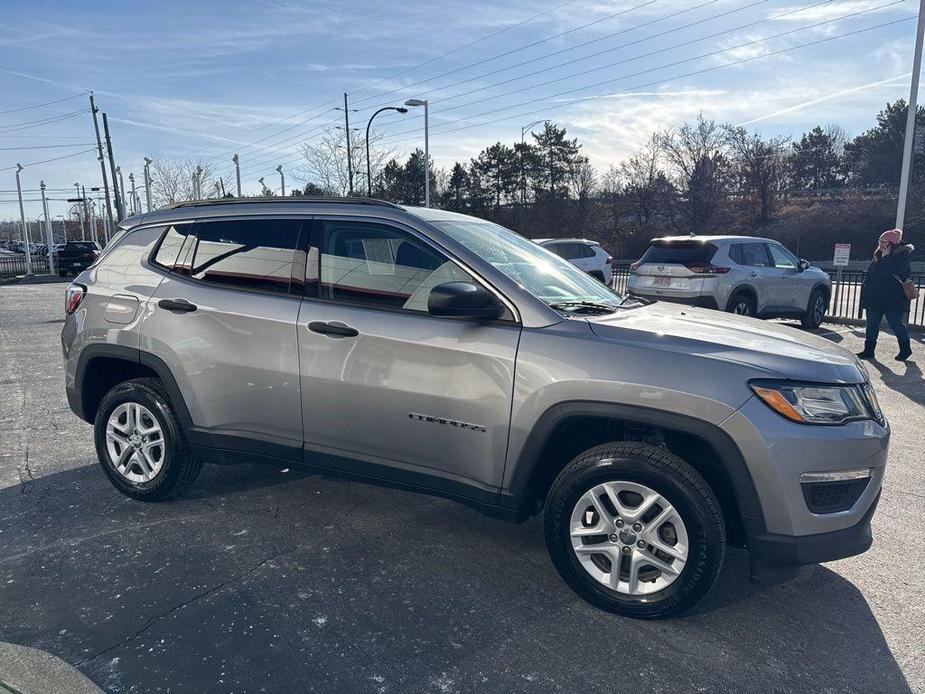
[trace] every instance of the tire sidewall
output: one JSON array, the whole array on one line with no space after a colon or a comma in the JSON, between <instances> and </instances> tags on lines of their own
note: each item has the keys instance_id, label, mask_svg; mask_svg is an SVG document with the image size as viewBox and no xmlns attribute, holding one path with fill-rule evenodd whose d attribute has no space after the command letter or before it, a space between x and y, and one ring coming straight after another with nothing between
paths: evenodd
<instances>
[{"instance_id":1,"label":"tire sidewall","mask_svg":"<svg viewBox=\"0 0 925 694\"><path fill-rule=\"evenodd\" d=\"M815 319L815 305L818 297L824 299L824 295L821 290L817 289L811 293L807 311L803 321L803 327L810 329L816 329L820 327L825 317L825 307L823 307L818 323Z\"/></svg>"},{"instance_id":2,"label":"tire sidewall","mask_svg":"<svg viewBox=\"0 0 925 694\"><path fill-rule=\"evenodd\" d=\"M734 294L730 299L727 311L730 313L735 313L735 308L737 304L744 303L747 305L749 312L747 315L743 314L735 314L738 315L742 315L745 317L756 318L757 309L755 301L747 294L741 291Z\"/></svg>"},{"instance_id":3,"label":"tire sidewall","mask_svg":"<svg viewBox=\"0 0 925 694\"><path fill-rule=\"evenodd\" d=\"M157 392L141 383L129 382L115 387L107 393L99 407L94 425L94 437L98 458L101 466L113 485L123 493L135 499L146 500L158 499L170 493L180 479L185 446L170 407ZM164 437L164 459L161 469L153 479L147 482L135 483L125 478L110 461L106 443L106 427L112 412L120 405L128 402L137 403L143 406L155 417Z\"/></svg>"},{"instance_id":4,"label":"tire sidewall","mask_svg":"<svg viewBox=\"0 0 925 694\"><path fill-rule=\"evenodd\" d=\"M600 608L633 617L656 617L685 610L698 602L710 590L724 553L724 539L722 533L710 532L709 512L699 501L695 493L669 472L650 466L645 460L622 456L613 458L604 457L570 478L567 490L551 502L551 513L547 513L546 534L550 553L567 582L579 595ZM682 517L688 536L689 550L686 564L680 575L667 587L656 593L639 596L623 595L602 585L584 569L572 547L570 532L571 514L582 495L597 484L617 480L641 483L665 497ZM562 571L564 561L566 572Z\"/></svg>"}]
</instances>

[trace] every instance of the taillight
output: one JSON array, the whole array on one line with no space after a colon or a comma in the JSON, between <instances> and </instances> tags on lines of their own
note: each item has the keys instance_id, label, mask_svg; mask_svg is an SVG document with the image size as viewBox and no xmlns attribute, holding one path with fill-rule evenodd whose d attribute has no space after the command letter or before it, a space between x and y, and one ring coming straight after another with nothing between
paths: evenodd
<instances>
[{"instance_id":1,"label":"taillight","mask_svg":"<svg viewBox=\"0 0 925 694\"><path fill-rule=\"evenodd\" d=\"M730 271L730 267L717 266L707 263L691 263L684 266L694 273L711 275L724 274Z\"/></svg>"},{"instance_id":2,"label":"taillight","mask_svg":"<svg viewBox=\"0 0 925 694\"><path fill-rule=\"evenodd\" d=\"M86 293L86 288L81 285L75 283L68 286L66 290L65 303L65 313L69 315L73 314L76 310Z\"/></svg>"}]
</instances>

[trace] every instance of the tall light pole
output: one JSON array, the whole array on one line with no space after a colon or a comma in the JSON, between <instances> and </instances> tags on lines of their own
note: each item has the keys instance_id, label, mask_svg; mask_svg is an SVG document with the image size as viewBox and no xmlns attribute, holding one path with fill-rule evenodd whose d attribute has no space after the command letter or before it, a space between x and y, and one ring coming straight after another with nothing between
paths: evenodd
<instances>
[{"instance_id":1,"label":"tall light pole","mask_svg":"<svg viewBox=\"0 0 925 694\"><path fill-rule=\"evenodd\" d=\"M366 129L366 136L365 140L366 148L367 178L367 189L368 197L372 198L371 160L370 157L370 128L374 118L380 113L386 111L393 110L401 114L407 113L407 108L389 106L381 108L372 114L368 122Z\"/></svg>"},{"instance_id":2,"label":"tall light pole","mask_svg":"<svg viewBox=\"0 0 925 694\"><path fill-rule=\"evenodd\" d=\"M261 186L261 195L264 196L268 189L266 187L263 176L262 178L261 176L258 180Z\"/></svg>"},{"instance_id":3,"label":"tall light pole","mask_svg":"<svg viewBox=\"0 0 925 694\"><path fill-rule=\"evenodd\" d=\"M275 170L280 174L281 186L281 197L285 197L286 193L285 186L285 179L281 163Z\"/></svg>"},{"instance_id":4,"label":"tall light pole","mask_svg":"<svg viewBox=\"0 0 925 694\"><path fill-rule=\"evenodd\" d=\"M429 134L428 111L429 107L428 100L410 99L405 102L405 106L416 107L423 106L425 123L424 127L425 131L425 207L430 207L430 182L429 175L430 171L429 154Z\"/></svg>"},{"instance_id":5,"label":"tall light pole","mask_svg":"<svg viewBox=\"0 0 925 694\"><path fill-rule=\"evenodd\" d=\"M521 168L522 206L526 207L526 187L525 164L525 133L530 130L536 125L545 122L544 120L538 120L521 127L521 145L522 145L520 157Z\"/></svg>"},{"instance_id":6,"label":"tall light pole","mask_svg":"<svg viewBox=\"0 0 925 694\"><path fill-rule=\"evenodd\" d=\"M22 236L24 244L26 264L26 275L32 275L32 271L31 254L29 246L29 242L24 209L20 177L20 173L24 168L20 163L16 163L16 178L18 199L21 217L22 231Z\"/></svg>"},{"instance_id":7,"label":"tall light pole","mask_svg":"<svg viewBox=\"0 0 925 694\"><path fill-rule=\"evenodd\" d=\"M901 230L903 226L913 159L913 144L916 122L917 99L922 60L923 42L923 36L925 36L925 0L920 0L910 92L901 171L900 186L895 227Z\"/></svg>"},{"instance_id":8,"label":"tall light pole","mask_svg":"<svg viewBox=\"0 0 925 694\"><path fill-rule=\"evenodd\" d=\"M149 167L153 160L148 157L144 157L144 166L143 170L144 176L147 211L152 212L151 187L151 180Z\"/></svg>"},{"instance_id":9,"label":"tall light pole","mask_svg":"<svg viewBox=\"0 0 925 694\"><path fill-rule=\"evenodd\" d=\"M82 201L80 200L82 197L80 184L75 181L76 197L79 199L75 202L78 206L77 209L77 213L80 223L81 235L81 239L85 241L86 237L84 222L84 216L81 211Z\"/></svg>"},{"instance_id":10,"label":"tall light pole","mask_svg":"<svg viewBox=\"0 0 925 694\"><path fill-rule=\"evenodd\" d=\"M51 221L48 212L47 201L45 192L46 186L43 179L40 184L43 212L45 220L46 242L49 264L49 273L56 274L53 253L54 242Z\"/></svg>"},{"instance_id":11,"label":"tall light pole","mask_svg":"<svg viewBox=\"0 0 925 694\"><path fill-rule=\"evenodd\" d=\"M132 213L137 215L137 197L134 174L134 173L130 171L129 178L131 186L131 199Z\"/></svg>"},{"instance_id":12,"label":"tall light pole","mask_svg":"<svg viewBox=\"0 0 925 694\"><path fill-rule=\"evenodd\" d=\"M239 160L239 156L236 152L232 158L232 160L235 166L236 179L237 195L238 199L242 197L241 188L241 180Z\"/></svg>"}]
</instances>

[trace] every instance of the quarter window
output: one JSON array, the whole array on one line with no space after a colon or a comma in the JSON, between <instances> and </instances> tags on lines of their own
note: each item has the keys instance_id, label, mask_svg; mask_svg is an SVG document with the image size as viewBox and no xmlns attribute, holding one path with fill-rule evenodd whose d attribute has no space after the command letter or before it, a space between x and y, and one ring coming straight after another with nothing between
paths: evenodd
<instances>
[{"instance_id":1,"label":"quarter window","mask_svg":"<svg viewBox=\"0 0 925 694\"><path fill-rule=\"evenodd\" d=\"M193 238L190 234L192 228L192 224L183 224L179 225L172 225L168 228L163 237L157 250L152 258L152 262L162 267L169 269L173 269L180 254L180 250L184 245L189 243Z\"/></svg>"},{"instance_id":2,"label":"quarter window","mask_svg":"<svg viewBox=\"0 0 925 694\"><path fill-rule=\"evenodd\" d=\"M293 263L301 225L301 220L261 220L207 221L196 226L197 244L187 271L193 279L229 287L288 292L290 287Z\"/></svg>"},{"instance_id":3,"label":"quarter window","mask_svg":"<svg viewBox=\"0 0 925 694\"><path fill-rule=\"evenodd\" d=\"M323 298L369 306L426 312L430 291L440 283L455 281L473 281L472 277L449 259L411 235L389 226L372 223L325 221L321 243L319 296Z\"/></svg>"}]
</instances>

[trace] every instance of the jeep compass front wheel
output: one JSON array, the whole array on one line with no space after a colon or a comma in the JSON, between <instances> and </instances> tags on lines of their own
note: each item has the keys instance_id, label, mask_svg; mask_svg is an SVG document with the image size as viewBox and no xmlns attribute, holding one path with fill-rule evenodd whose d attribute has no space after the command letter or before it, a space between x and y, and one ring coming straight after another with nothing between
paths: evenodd
<instances>
[{"instance_id":1,"label":"jeep compass front wheel","mask_svg":"<svg viewBox=\"0 0 925 694\"><path fill-rule=\"evenodd\" d=\"M201 462L191 456L183 431L167 394L157 379L141 378L118 384L105 395L99 407L95 421L95 443L100 464L113 485L126 495L139 500L154 501L175 493L193 481L201 470Z\"/></svg>"},{"instance_id":2,"label":"jeep compass front wheel","mask_svg":"<svg viewBox=\"0 0 925 694\"><path fill-rule=\"evenodd\" d=\"M704 479L689 465L663 447L634 442L618 442L595 447L576 457L560 472L548 495L545 518L546 543L556 568L576 593L598 607L627 616L641 618L661 618L677 615L691 608L705 596L717 578L725 553L725 529L718 501Z\"/></svg>"}]
</instances>

